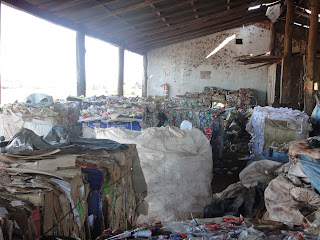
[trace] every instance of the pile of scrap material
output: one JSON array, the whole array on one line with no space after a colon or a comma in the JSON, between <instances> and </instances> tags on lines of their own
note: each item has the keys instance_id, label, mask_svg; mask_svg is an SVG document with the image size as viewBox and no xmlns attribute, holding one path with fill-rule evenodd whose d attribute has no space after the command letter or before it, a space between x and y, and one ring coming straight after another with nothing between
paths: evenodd
<instances>
[{"instance_id":1,"label":"pile of scrap material","mask_svg":"<svg viewBox=\"0 0 320 240\"><path fill-rule=\"evenodd\" d=\"M23 127L30 129L40 136L45 136L51 129L53 125L64 125L74 129L79 128L78 120L80 113L79 105L71 102L67 103L58 101L53 103L52 97L44 94L32 94L24 102L18 103L6 104L0 108L0 135L5 137L5 139L9 140Z\"/></svg>"},{"instance_id":2,"label":"pile of scrap material","mask_svg":"<svg viewBox=\"0 0 320 240\"><path fill-rule=\"evenodd\" d=\"M271 181L265 192L265 198L267 211L265 218L279 221L288 222L300 225L311 226L319 228L320 206L320 177L320 166L319 162L320 158L320 141L319 137L314 137L295 143L290 146L288 154L290 159L289 163L282 166L277 172L277 177Z\"/></svg>"},{"instance_id":3,"label":"pile of scrap material","mask_svg":"<svg viewBox=\"0 0 320 240\"><path fill-rule=\"evenodd\" d=\"M320 155L320 137L314 137L301 141L297 141L284 144L274 149L274 153L270 156L270 160L259 160L251 162L239 175L240 181L231 185L223 191L213 195L213 203L205 208L205 217L219 217L227 215L242 216L249 218L255 218L283 222L290 225L300 225L304 230L313 229L314 231L319 230L320 224L319 220L320 214ZM284 164L283 157L283 152L287 152L288 162Z\"/></svg>"},{"instance_id":4,"label":"pile of scrap material","mask_svg":"<svg viewBox=\"0 0 320 240\"><path fill-rule=\"evenodd\" d=\"M147 206L143 200L146 195L146 185L135 146L124 145L108 140L98 140L78 138L65 131L66 127L61 126L52 130L45 139L41 138L28 129L22 129L6 147L7 153L1 156L0 183L1 181L0 202L1 217L0 228L0 239L34 239L40 236L56 236L86 239L94 239L102 234L103 230L109 228L114 230L119 228L125 230L134 227L140 212L147 213Z\"/></svg>"},{"instance_id":5,"label":"pile of scrap material","mask_svg":"<svg viewBox=\"0 0 320 240\"><path fill-rule=\"evenodd\" d=\"M252 158L260 154L270 146L272 142L276 142L280 144L287 142L306 139L309 135L309 133L312 129L311 125L309 121L309 116L305 113L298 110L293 110L288 108L284 108L262 107L259 106L254 108L252 115L246 127L246 131L250 133L251 137L250 145L251 147L251 152Z\"/></svg>"},{"instance_id":6,"label":"pile of scrap material","mask_svg":"<svg viewBox=\"0 0 320 240\"><path fill-rule=\"evenodd\" d=\"M203 92L201 93L186 93L185 95L181 95L178 97L191 98L198 99L193 106L203 105L201 106L210 105L212 101L213 102L212 104L222 103L226 106L224 107L229 107L248 108L250 104L252 99L254 98L253 94L253 90L249 88L242 88L236 91L216 88L217 87L205 87Z\"/></svg>"},{"instance_id":7,"label":"pile of scrap material","mask_svg":"<svg viewBox=\"0 0 320 240\"><path fill-rule=\"evenodd\" d=\"M98 240L109 239L152 239L156 240L169 239L175 239L179 240L186 239L214 239L218 240L227 239L250 239L254 240L265 239L313 239L319 239L319 234L313 232L313 229L304 229L300 227L290 227L280 222L254 219L247 219L240 217L227 216L222 218L200 219L195 219L187 221L172 222L162 223L160 222L133 230L120 233L115 233L108 231L98 238Z\"/></svg>"},{"instance_id":8,"label":"pile of scrap material","mask_svg":"<svg viewBox=\"0 0 320 240\"><path fill-rule=\"evenodd\" d=\"M194 128L183 131L175 127L168 127L164 128L149 128L139 132L126 130L118 128L102 129L96 129L98 139L110 139L122 143L136 144L142 168L148 187L148 195L145 200L149 205L149 210L148 215L139 217L138 223L151 223L159 221L185 220L190 219L190 213L195 217L202 217L204 207L212 202L212 190L211 186L212 178L212 152L209 141L199 129Z\"/></svg>"}]
</instances>

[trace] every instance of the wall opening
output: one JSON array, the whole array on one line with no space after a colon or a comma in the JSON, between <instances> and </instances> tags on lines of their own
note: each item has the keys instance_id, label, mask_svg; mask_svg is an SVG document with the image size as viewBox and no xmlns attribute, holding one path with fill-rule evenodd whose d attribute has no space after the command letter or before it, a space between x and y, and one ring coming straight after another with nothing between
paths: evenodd
<instances>
[{"instance_id":1,"label":"wall opening","mask_svg":"<svg viewBox=\"0 0 320 240\"><path fill-rule=\"evenodd\" d=\"M1 15L2 19L1 24L1 45L2 65L1 69L2 73L1 86L1 104L12 103L17 100L22 102L30 93L43 93L51 95L55 98L65 98L69 95L76 95L76 80L75 31L56 25L3 4L1 6Z\"/></svg>"},{"instance_id":2,"label":"wall opening","mask_svg":"<svg viewBox=\"0 0 320 240\"><path fill-rule=\"evenodd\" d=\"M86 36L85 42L86 48L86 96L91 97L89 96L113 95L117 95L118 73L118 47L103 41L90 37Z\"/></svg>"}]
</instances>

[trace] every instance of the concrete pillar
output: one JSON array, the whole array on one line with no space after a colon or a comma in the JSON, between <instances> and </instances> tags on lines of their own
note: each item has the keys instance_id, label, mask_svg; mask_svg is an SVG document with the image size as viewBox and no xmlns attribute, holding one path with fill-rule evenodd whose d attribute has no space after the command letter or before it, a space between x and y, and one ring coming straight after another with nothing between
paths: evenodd
<instances>
[{"instance_id":1,"label":"concrete pillar","mask_svg":"<svg viewBox=\"0 0 320 240\"><path fill-rule=\"evenodd\" d=\"M80 95L86 96L86 83L85 64L85 34L81 32L77 32L76 35L76 55L77 73L77 96L82 96Z\"/></svg>"},{"instance_id":2,"label":"concrete pillar","mask_svg":"<svg viewBox=\"0 0 320 240\"><path fill-rule=\"evenodd\" d=\"M147 70L148 58L147 60L147 55L146 53L143 57L143 73L142 90L142 97L147 97L147 86L148 82L147 84L148 79Z\"/></svg>"},{"instance_id":3,"label":"concrete pillar","mask_svg":"<svg viewBox=\"0 0 320 240\"><path fill-rule=\"evenodd\" d=\"M123 90L124 78L124 48L121 46L119 46L119 64L118 81L118 90L117 92L118 96L123 96L124 92Z\"/></svg>"}]
</instances>

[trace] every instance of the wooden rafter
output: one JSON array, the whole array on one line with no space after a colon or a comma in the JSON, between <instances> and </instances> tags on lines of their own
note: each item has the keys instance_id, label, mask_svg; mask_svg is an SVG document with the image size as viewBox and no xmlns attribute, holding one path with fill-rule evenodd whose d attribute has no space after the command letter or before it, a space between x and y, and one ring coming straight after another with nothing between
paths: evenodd
<instances>
[{"instance_id":1,"label":"wooden rafter","mask_svg":"<svg viewBox=\"0 0 320 240\"><path fill-rule=\"evenodd\" d=\"M160 38L152 41L144 42L137 42L134 44L129 45L134 48L138 48L142 46L147 46L157 44L162 44L170 42L173 40L179 40L185 37L191 37L192 39L192 36L196 37L206 35L206 33L219 31L222 29L226 29L231 26L237 26L241 23L245 22L246 18L246 17L250 20L254 20L254 18L260 19L260 20L264 19L265 21L266 17L263 14L259 13L253 13L247 16L239 16L239 17L232 20L225 21L225 22L219 25L220 26L215 28L216 24L209 25L197 28L187 33L182 33L174 35L169 36L165 38Z\"/></svg>"},{"instance_id":2,"label":"wooden rafter","mask_svg":"<svg viewBox=\"0 0 320 240\"><path fill-rule=\"evenodd\" d=\"M98 30L100 25L104 26L105 24L112 25L119 23L121 23L124 19L130 21L128 20L132 21L136 19L142 19L144 20L144 22L154 21L154 18L143 19L143 18L143 17L154 14L156 11L152 9L150 10L142 11L138 13L128 15L124 17L122 21L116 20L111 21L109 20L104 20L96 22L91 24L89 22L88 26L91 27L98 28ZM165 5L157 8L157 11L163 12L164 11L188 4L189 4L190 0L181 0L176 2L168 4ZM191 11L190 10L189 8L185 8L181 10L175 10L171 11L168 13L162 13L161 15L166 18L174 15L181 14L187 12ZM204 7L208 5L208 1L203 3L198 4L198 8ZM223 0L219 0L221 1L216 1L218 2L225 1Z\"/></svg>"},{"instance_id":3,"label":"wooden rafter","mask_svg":"<svg viewBox=\"0 0 320 240\"><path fill-rule=\"evenodd\" d=\"M132 44L130 45L136 47L138 46L152 44L159 42L164 42L169 41L173 39L180 39L182 35L183 36L192 36L193 34L200 33L200 31L203 35L206 31L224 28L227 26L234 24L237 26L238 22L243 22L245 19L245 17L240 15L238 17L231 19L227 19L216 27L217 26L216 22L207 23L206 25L200 26L197 28L190 29L190 31L186 33L182 32L171 35L163 38L159 38L151 41L143 41L145 42L139 41L135 43L137 44ZM251 19L255 17L263 17L263 19L267 19L266 18L263 14L259 13L250 13L252 14L245 16Z\"/></svg>"},{"instance_id":4,"label":"wooden rafter","mask_svg":"<svg viewBox=\"0 0 320 240\"><path fill-rule=\"evenodd\" d=\"M166 0L145 0L145 1L141 3L137 3L129 6L120 8L110 12L111 13L100 14L87 18L80 20L76 23L90 22L88 23L93 22L99 20L105 19L113 16L117 14L129 12L137 9L140 8L148 6L151 4L153 4L164 1Z\"/></svg>"},{"instance_id":5,"label":"wooden rafter","mask_svg":"<svg viewBox=\"0 0 320 240\"><path fill-rule=\"evenodd\" d=\"M57 1L52 1L47 3L38 5L39 8L41 9L45 9L50 10L56 7L60 7L60 8L70 3L76 2L81 0L55 0Z\"/></svg>"},{"instance_id":6,"label":"wooden rafter","mask_svg":"<svg viewBox=\"0 0 320 240\"><path fill-rule=\"evenodd\" d=\"M118 0L100 0L102 1L91 2L85 3L71 7L61 10L56 11L53 13L57 16L61 17L68 16L72 16L77 15L84 12L88 12L89 9L100 7L113 2L120 1Z\"/></svg>"},{"instance_id":7,"label":"wooden rafter","mask_svg":"<svg viewBox=\"0 0 320 240\"><path fill-rule=\"evenodd\" d=\"M178 24L165 28L148 31L147 33L149 36L142 37L135 39L130 39L140 42L152 41L153 40L185 32L188 32L201 27L209 26L213 24L220 24L228 20L231 20L250 13L247 11L248 6L240 6L239 8L235 8L232 10L226 10L226 11L211 15L201 18L189 21L184 22L183 24ZM262 12L264 8L260 8L252 11L250 11L251 13L258 12ZM230 13L232 11L232 13L225 16L226 12Z\"/></svg>"},{"instance_id":8,"label":"wooden rafter","mask_svg":"<svg viewBox=\"0 0 320 240\"><path fill-rule=\"evenodd\" d=\"M139 52L146 52L152 49L158 48L177 43L193 39L207 35L216 33L228 29L251 24L253 23L262 21L266 19L266 17L261 15L260 17L256 17L256 16L249 18L242 20L244 21L239 21L235 23L229 23L217 28L206 29L200 30L191 34L183 35L179 37L177 37L173 39L169 39L166 41L159 42L155 42L152 44L147 44L134 47L135 50Z\"/></svg>"},{"instance_id":9,"label":"wooden rafter","mask_svg":"<svg viewBox=\"0 0 320 240\"><path fill-rule=\"evenodd\" d=\"M199 18L196 7L195 6L194 1L192 0L190 2L192 7L193 13L194 11L195 18Z\"/></svg>"},{"instance_id":10,"label":"wooden rafter","mask_svg":"<svg viewBox=\"0 0 320 240\"><path fill-rule=\"evenodd\" d=\"M168 26L170 26L165 17L162 17L160 11L158 11L156 7L155 8L154 4L150 4L151 8L157 11L156 12L156 13L164 23Z\"/></svg>"},{"instance_id":11,"label":"wooden rafter","mask_svg":"<svg viewBox=\"0 0 320 240\"><path fill-rule=\"evenodd\" d=\"M226 15L230 15L238 12L239 11L247 10L248 7L265 1L261 0L262 1L255 1L253 4L252 1L247 1L248 3L238 7L234 8L231 12L222 11L226 9L225 4L214 6L201 11L202 12L198 11L199 15L201 14L210 14L210 15L198 19L190 20L190 15L184 15L170 21L168 19L169 26L165 27L160 23L150 24L140 27L135 31L131 31L126 28L127 27L123 27L117 30L113 30L110 36L114 37L116 35L120 37L124 36L129 33L132 34L138 34L144 37L145 36L152 35L153 33L157 33L161 32L175 28L175 29L185 25L193 24L197 24L201 22ZM173 24L178 21L184 21L180 24ZM216 13L212 14L209 13ZM137 26L136 24L133 25Z\"/></svg>"},{"instance_id":12,"label":"wooden rafter","mask_svg":"<svg viewBox=\"0 0 320 240\"><path fill-rule=\"evenodd\" d=\"M163 26L163 24L156 23L158 24L150 23L152 24L145 25L139 28L138 27L136 32L129 32L132 33L137 33L139 32L142 36L146 36L145 35L143 32L156 29ZM225 7L223 6L214 6L214 7L203 10L198 12L200 14L208 14L216 11L225 9ZM189 15L184 15L169 21L170 25L174 25L174 22L187 20L191 18L190 17ZM124 27L118 30L112 32L111 36L113 36L117 35L121 37L123 35L120 33L124 33L126 34L128 33L128 29ZM137 26L136 23L135 26Z\"/></svg>"}]
</instances>

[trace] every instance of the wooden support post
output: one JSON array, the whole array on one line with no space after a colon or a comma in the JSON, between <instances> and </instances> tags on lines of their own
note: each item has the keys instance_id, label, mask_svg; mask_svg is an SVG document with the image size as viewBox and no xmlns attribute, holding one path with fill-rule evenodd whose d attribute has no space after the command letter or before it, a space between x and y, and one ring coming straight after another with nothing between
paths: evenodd
<instances>
[{"instance_id":1,"label":"wooden support post","mask_svg":"<svg viewBox=\"0 0 320 240\"><path fill-rule=\"evenodd\" d=\"M119 64L118 81L118 90L117 92L118 96L123 96L124 92L123 90L124 78L124 48L121 46L119 46Z\"/></svg>"},{"instance_id":2,"label":"wooden support post","mask_svg":"<svg viewBox=\"0 0 320 240\"><path fill-rule=\"evenodd\" d=\"M2 19L1 14L1 3L2 1L0 0L0 103L1 105L2 93L2 89L1 78L2 68L2 64L1 49L1 17Z\"/></svg>"},{"instance_id":3,"label":"wooden support post","mask_svg":"<svg viewBox=\"0 0 320 240\"><path fill-rule=\"evenodd\" d=\"M270 47L269 45L270 56L274 56L275 54L275 50L276 34L276 24L271 22L270 20Z\"/></svg>"},{"instance_id":4,"label":"wooden support post","mask_svg":"<svg viewBox=\"0 0 320 240\"><path fill-rule=\"evenodd\" d=\"M148 79L147 70L148 58L147 60L147 55L146 53L143 57L143 74L142 91L142 97L147 97L147 88L148 82L147 84Z\"/></svg>"},{"instance_id":5,"label":"wooden support post","mask_svg":"<svg viewBox=\"0 0 320 240\"><path fill-rule=\"evenodd\" d=\"M319 5L319 0L311 0L311 11L310 24L308 41L307 52L306 76L305 89L305 112L310 116L312 112L314 107L313 90L314 85L316 60L316 53L318 30L318 23Z\"/></svg>"},{"instance_id":6,"label":"wooden support post","mask_svg":"<svg viewBox=\"0 0 320 240\"><path fill-rule=\"evenodd\" d=\"M294 0L287 0L286 24L285 26L284 47L284 58L282 62L282 69L281 86L280 103L285 104L287 104L291 103L291 96L292 86L291 88L292 82L291 70L294 66L291 64L292 50L292 37L293 29L294 13L295 5ZM295 81L296 79L292 80Z\"/></svg>"},{"instance_id":7,"label":"wooden support post","mask_svg":"<svg viewBox=\"0 0 320 240\"><path fill-rule=\"evenodd\" d=\"M86 81L85 76L86 78L85 69L85 34L81 32L77 32L76 35L76 45L77 71L77 96L82 96L80 95L86 96Z\"/></svg>"}]
</instances>

